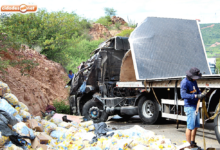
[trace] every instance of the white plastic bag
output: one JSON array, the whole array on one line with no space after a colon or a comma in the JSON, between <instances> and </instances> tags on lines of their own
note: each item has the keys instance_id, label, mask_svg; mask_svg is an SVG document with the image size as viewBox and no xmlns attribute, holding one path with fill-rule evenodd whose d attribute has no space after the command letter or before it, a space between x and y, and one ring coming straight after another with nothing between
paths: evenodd
<instances>
[{"instance_id":1,"label":"white plastic bag","mask_svg":"<svg viewBox=\"0 0 220 150\"><path fill-rule=\"evenodd\" d=\"M49 134L57 128L57 125L51 122L47 122L45 123L43 122L42 126L43 124L43 131L47 133L45 134L51 135Z\"/></svg>"},{"instance_id":2,"label":"white plastic bag","mask_svg":"<svg viewBox=\"0 0 220 150\"><path fill-rule=\"evenodd\" d=\"M11 115L16 116L18 114L17 110L10 105L5 99L0 99L0 110L4 110L5 111Z\"/></svg>"},{"instance_id":3,"label":"white plastic bag","mask_svg":"<svg viewBox=\"0 0 220 150\"><path fill-rule=\"evenodd\" d=\"M20 116L25 119L31 119L31 116L29 112L22 110L20 110L19 113Z\"/></svg>"},{"instance_id":4,"label":"white plastic bag","mask_svg":"<svg viewBox=\"0 0 220 150\"><path fill-rule=\"evenodd\" d=\"M6 92L9 93L11 93L11 91L9 87L5 82L4 84L1 80L0 82L0 87L2 87L7 88Z\"/></svg>"},{"instance_id":5,"label":"white plastic bag","mask_svg":"<svg viewBox=\"0 0 220 150\"><path fill-rule=\"evenodd\" d=\"M17 122L22 122L23 120L23 118L18 114L14 117L19 121Z\"/></svg>"},{"instance_id":6,"label":"white plastic bag","mask_svg":"<svg viewBox=\"0 0 220 150\"><path fill-rule=\"evenodd\" d=\"M17 98L14 94L10 93L5 93L3 96L6 100L10 102L13 106L18 105L19 102Z\"/></svg>"},{"instance_id":7,"label":"white plastic bag","mask_svg":"<svg viewBox=\"0 0 220 150\"><path fill-rule=\"evenodd\" d=\"M4 147L4 150L23 150L23 148L21 148L11 143L8 144L7 143Z\"/></svg>"},{"instance_id":8,"label":"white plastic bag","mask_svg":"<svg viewBox=\"0 0 220 150\"><path fill-rule=\"evenodd\" d=\"M33 118L35 119L35 120L39 122L41 121L41 117L39 116L37 116Z\"/></svg>"},{"instance_id":9,"label":"white plastic bag","mask_svg":"<svg viewBox=\"0 0 220 150\"><path fill-rule=\"evenodd\" d=\"M21 122L17 123L17 124L13 126L13 130L20 134L20 135L25 136L30 136L32 138L36 137L34 135L34 134L33 130L27 127L25 123Z\"/></svg>"},{"instance_id":10,"label":"white plastic bag","mask_svg":"<svg viewBox=\"0 0 220 150\"><path fill-rule=\"evenodd\" d=\"M58 127L61 127L69 129L72 125L71 123L62 122L58 124Z\"/></svg>"},{"instance_id":11,"label":"white plastic bag","mask_svg":"<svg viewBox=\"0 0 220 150\"><path fill-rule=\"evenodd\" d=\"M20 102L18 103L22 110L27 111L28 113L29 109L24 103Z\"/></svg>"},{"instance_id":12,"label":"white plastic bag","mask_svg":"<svg viewBox=\"0 0 220 150\"><path fill-rule=\"evenodd\" d=\"M57 125L63 121L57 118L52 118L48 121L55 123Z\"/></svg>"}]
</instances>

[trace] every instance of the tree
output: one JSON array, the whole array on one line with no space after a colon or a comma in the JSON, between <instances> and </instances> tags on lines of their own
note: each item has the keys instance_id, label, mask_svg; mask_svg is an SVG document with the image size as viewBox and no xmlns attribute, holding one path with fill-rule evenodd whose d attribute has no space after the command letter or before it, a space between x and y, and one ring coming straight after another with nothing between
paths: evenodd
<instances>
[{"instance_id":1,"label":"tree","mask_svg":"<svg viewBox=\"0 0 220 150\"><path fill-rule=\"evenodd\" d=\"M107 16L112 16L110 17L115 16L116 16L116 12L117 12L115 9L106 7L105 9L104 7L105 13Z\"/></svg>"},{"instance_id":2,"label":"tree","mask_svg":"<svg viewBox=\"0 0 220 150\"><path fill-rule=\"evenodd\" d=\"M43 9L35 13L23 14L14 14L7 18L2 21L2 25L6 28L8 34L12 35L12 37L18 36L18 39L24 39L23 44L27 44L28 46L33 48L37 46L42 48L41 53L45 55L50 59L59 63L64 66L68 64L71 59L68 49L74 44L71 40L78 36L82 36L84 32L85 28L90 28L90 23L86 20L81 18L74 13L70 13L62 11L54 12L48 12Z\"/></svg>"}]
</instances>

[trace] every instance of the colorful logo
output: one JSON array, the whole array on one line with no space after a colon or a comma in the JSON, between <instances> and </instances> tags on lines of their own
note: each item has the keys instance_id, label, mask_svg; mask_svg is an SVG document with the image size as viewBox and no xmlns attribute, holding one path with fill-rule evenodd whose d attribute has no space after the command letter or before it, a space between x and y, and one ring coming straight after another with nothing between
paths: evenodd
<instances>
[{"instance_id":1,"label":"colorful logo","mask_svg":"<svg viewBox=\"0 0 220 150\"><path fill-rule=\"evenodd\" d=\"M1 12L19 12L23 13L30 12L36 12L37 10L37 5L28 5L22 4L20 5L2 5L1 8Z\"/></svg>"}]
</instances>

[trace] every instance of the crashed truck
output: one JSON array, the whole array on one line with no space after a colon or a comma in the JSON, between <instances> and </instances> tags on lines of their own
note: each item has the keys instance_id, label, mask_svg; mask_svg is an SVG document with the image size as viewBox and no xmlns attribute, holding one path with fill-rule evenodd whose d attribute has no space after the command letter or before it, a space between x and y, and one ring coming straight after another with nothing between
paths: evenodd
<instances>
[{"instance_id":1,"label":"crashed truck","mask_svg":"<svg viewBox=\"0 0 220 150\"><path fill-rule=\"evenodd\" d=\"M118 115L126 119L128 119L135 115L139 115L140 119L147 124L153 124L164 119L177 119L182 121L186 121L186 115L184 112L184 102L181 98L180 91L180 85L181 81L186 75L186 71L193 67L198 67L203 75L197 82L199 87L202 91L208 87L210 89L205 99L205 104L210 117L218 110L220 95L220 75L215 74L211 74L200 29L197 21L193 20L166 18L148 17L132 32L129 38L123 37L114 37L100 44L98 48L91 53L91 57L84 63L84 67L76 73L70 84L71 84L69 101L71 113L81 115L87 120L92 120L95 122L105 122L109 116ZM220 116L218 113L214 120L215 125L214 129L218 140L220 143ZM85 89L83 92L80 90L84 82ZM203 105L201 101L200 107Z\"/></svg>"}]
</instances>

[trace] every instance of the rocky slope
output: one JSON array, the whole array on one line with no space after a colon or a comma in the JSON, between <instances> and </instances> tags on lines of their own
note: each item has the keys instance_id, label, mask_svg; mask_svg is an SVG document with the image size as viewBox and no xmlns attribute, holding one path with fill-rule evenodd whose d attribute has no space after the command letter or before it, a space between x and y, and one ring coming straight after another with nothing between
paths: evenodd
<instances>
[{"instance_id":1,"label":"rocky slope","mask_svg":"<svg viewBox=\"0 0 220 150\"><path fill-rule=\"evenodd\" d=\"M117 35L118 34L122 31L128 29L134 29L125 25L126 23L124 19L119 17L113 16L111 19L112 25L108 26L113 29L109 29L105 26L99 23L93 23L92 28L91 28L89 33L92 37L92 40L104 39L106 40ZM120 23L120 25L121 23L120 30L114 29L114 27L116 23Z\"/></svg>"},{"instance_id":2,"label":"rocky slope","mask_svg":"<svg viewBox=\"0 0 220 150\"><path fill-rule=\"evenodd\" d=\"M51 101L56 100L62 100L67 99L68 95L68 90L64 88L68 79L67 75L63 67L59 64L49 60L44 56L35 51L28 49L19 51L11 50L7 52L2 52L1 58L7 60L16 60L21 59L28 60L32 60L39 65L27 73L30 75L22 76L20 71L21 69L19 66L15 67L8 67L6 70L8 73L4 75L0 71L1 80L6 83L7 83L11 90L14 95L16 95L19 101L23 102L29 107L31 115L39 115L41 114L40 110L45 111L46 105Z\"/></svg>"}]
</instances>

